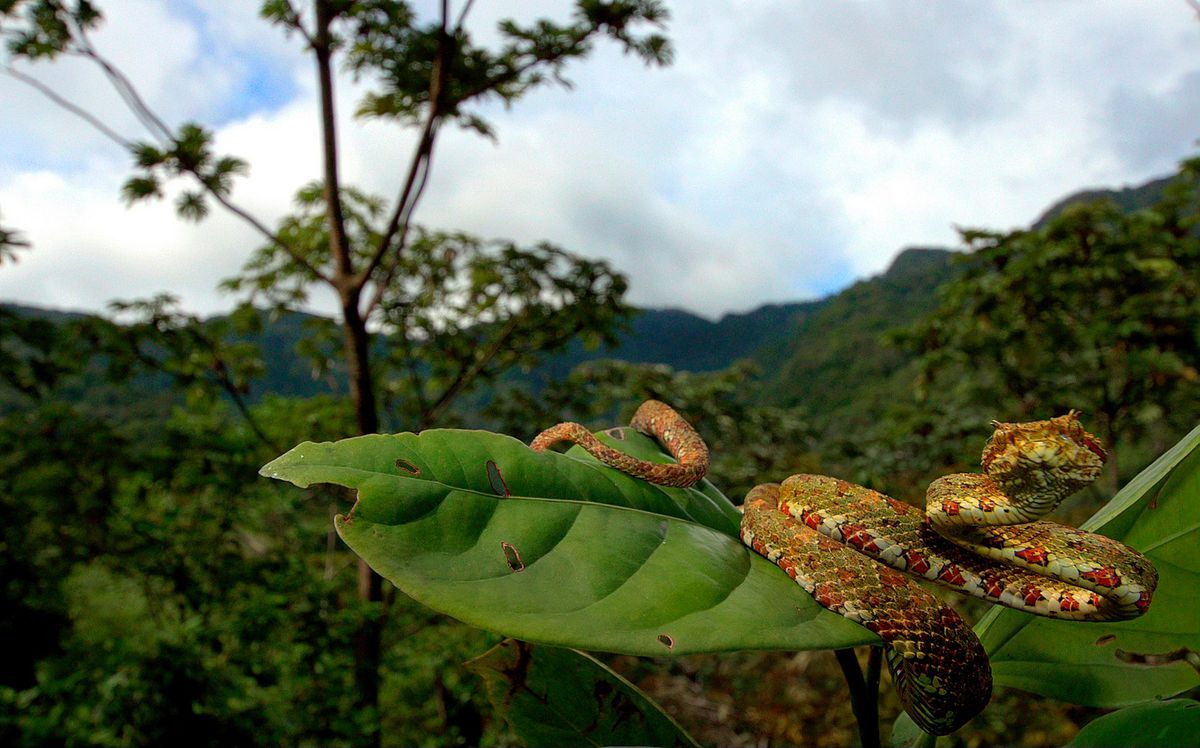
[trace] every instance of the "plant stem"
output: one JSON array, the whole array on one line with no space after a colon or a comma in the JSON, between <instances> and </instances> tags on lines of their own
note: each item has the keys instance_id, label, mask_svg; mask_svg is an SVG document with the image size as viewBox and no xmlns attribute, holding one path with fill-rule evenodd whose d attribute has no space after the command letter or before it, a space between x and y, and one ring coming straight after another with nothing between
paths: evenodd
<instances>
[{"instance_id":1,"label":"plant stem","mask_svg":"<svg viewBox=\"0 0 1200 748\"><path fill-rule=\"evenodd\" d=\"M864 680L863 672L853 649L840 649L833 651L843 672L850 693L851 705L858 726L862 748L881 748L877 708L878 665L868 662L868 679ZM874 680L874 688L868 688L868 680Z\"/></svg>"},{"instance_id":2,"label":"plant stem","mask_svg":"<svg viewBox=\"0 0 1200 748\"><path fill-rule=\"evenodd\" d=\"M870 699L871 713L875 715L878 722L878 700L883 648L879 646L871 646L868 651L867 669L865 678L866 692Z\"/></svg>"}]
</instances>

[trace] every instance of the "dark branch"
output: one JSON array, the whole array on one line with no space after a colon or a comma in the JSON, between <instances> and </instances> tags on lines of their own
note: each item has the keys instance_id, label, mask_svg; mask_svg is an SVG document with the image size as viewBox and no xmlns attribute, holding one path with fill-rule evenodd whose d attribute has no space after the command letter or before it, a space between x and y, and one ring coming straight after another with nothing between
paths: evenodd
<instances>
[{"instance_id":1,"label":"dark branch","mask_svg":"<svg viewBox=\"0 0 1200 748\"><path fill-rule=\"evenodd\" d=\"M287 11L286 25L300 33L310 48L314 45L314 39L312 35L304 26L301 17L299 13L292 4L290 0L285 0L285 4Z\"/></svg>"},{"instance_id":2,"label":"dark branch","mask_svg":"<svg viewBox=\"0 0 1200 748\"><path fill-rule=\"evenodd\" d=\"M865 680L854 649L840 649L833 652L842 670L850 693L851 705L858 727L863 748L880 748L880 740L876 700L869 697Z\"/></svg>"},{"instance_id":3,"label":"dark branch","mask_svg":"<svg viewBox=\"0 0 1200 748\"><path fill-rule=\"evenodd\" d=\"M172 143L174 139L171 129L149 107L128 78L98 53L82 27L77 27L77 32L81 43L80 54L92 60L100 67L127 105L149 130L168 143Z\"/></svg>"},{"instance_id":4,"label":"dark branch","mask_svg":"<svg viewBox=\"0 0 1200 748\"><path fill-rule=\"evenodd\" d=\"M487 350L474 356L468 365L463 366L453 381L426 412L422 414L419 428L423 429L433 425L441 414L453 401L480 373L487 364L499 354L516 328L523 315L518 312L510 317Z\"/></svg>"},{"instance_id":5,"label":"dark branch","mask_svg":"<svg viewBox=\"0 0 1200 748\"><path fill-rule=\"evenodd\" d=\"M83 36L85 45L78 53L98 65L130 109L151 132L166 138L167 142L175 144L174 136L159 117L151 110L126 76L99 54ZM240 218L316 277L330 285L335 285L329 277L247 211L235 204L219 191L193 167L184 165L183 170L194 177L203 189L228 211ZM114 131L96 117L51 89L39 81L9 66L4 66L4 73L34 88L60 107L78 116L104 135L127 151L132 151L134 143Z\"/></svg>"},{"instance_id":6,"label":"dark branch","mask_svg":"<svg viewBox=\"0 0 1200 748\"><path fill-rule=\"evenodd\" d=\"M444 91L450 63L452 38L446 30L447 3L443 2L442 31L432 68L429 95L429 109L409 169L394 210L374 252L359 277L359 283L364 286L395 242L394 252L398 255L402 251L416 206L423 192L436 139L438 122L443 112ZM385 273L385 282L380 283L367 310L367 315L377 304L391 278L393 269ZM392 262L392 269L398 263L398 259Z\"/></svg>"},{"instance_id":7,"label":"dark branch","mask_svg":"<svg viewBox=\"0 0 1200 748\"><path fill-rule=\"evenodd\" d=\"M456 20L453 28L456 33L462 31L467 17L474 3L474 0L466 0Z\"/></svg>"},{"instance_id":8,"label":"dark branch","mask_svg":"<svg viewBox=\"0 0 1200 748\"><path fill-rule=\"evenodd\" d=\"M317 0L316 5L316 26L313 45L316 61L320 96L324 190L329 226L329 245L336 269L336 280L340 282L339 292L346 292L345 284L354 285L354 269L346 232L345 213L341 195L338 155L332 60L334 42L330 29L333 18L329 0Z\"/></svg>"},{"instance_id":9,"label":"dark branch","mask_svg":"<svg viewBox=\"0 0 1200 748\"><path fill-rule=\"evenodd\" d=\"M426 150L418 152L419 162L419 174L408 209L397 222L399 231L394 240L389 240L388 244L395 243L395 251L377 283L371 299L367 306L363 316L368 317L377 306L381 303L386 290L390 285L400 264L402 254L412 223L412 214L426 187L431 166L433 141L431 136ZM370 278L370 271L377 269L377 264L375 269L368 266L362 277L364 285ZM378 251L374 259L383 260L383 254ZM381 243L380 248L387 246Z\"/></svg>"},{"instance_id":10,"label":"dark branch","mask_svg":"<svg viewBox=\"0 0 1200 748\"><path fill-rule=\"evenodd\" d=\"M132 150L133 143L114 131L93 115L79 106L63 97L40 81L9 66L5 66L3 70L9 76L35 89L58 106L79 117L105 136L126 150Z\"/></svg>"}]
</instances>

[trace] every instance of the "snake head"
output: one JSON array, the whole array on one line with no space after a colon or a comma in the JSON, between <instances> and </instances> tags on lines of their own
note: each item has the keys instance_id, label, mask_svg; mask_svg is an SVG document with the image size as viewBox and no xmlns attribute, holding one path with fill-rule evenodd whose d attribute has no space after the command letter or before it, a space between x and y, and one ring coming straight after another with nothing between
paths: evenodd
<instances>
[{"instance_id":1,"label":"snake head","mask_svg":"<svg viewBox=\"0 0 1200 748\"><path fill-rule=\"evenodd\" d=\"M1022 494L1054 495L1058 499L1064 498L1095 480L1108 456L1099 439L1083 428L1077 411L1072 410L1068 414L1046 420L1021 423L992 422L995 430L983 452L982 463L985 472L1010 496L1015 498Z\"/></svg>"}]
</instances>

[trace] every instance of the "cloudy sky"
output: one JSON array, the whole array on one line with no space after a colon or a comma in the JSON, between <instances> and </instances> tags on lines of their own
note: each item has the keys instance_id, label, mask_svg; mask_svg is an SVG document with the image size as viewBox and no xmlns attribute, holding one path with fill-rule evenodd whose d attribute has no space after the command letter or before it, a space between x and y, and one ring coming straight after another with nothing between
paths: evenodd
<instances>
[{"instance_id":1,"label":"cloudy sky","mask_svg":"<svg viewBox=\"0 0 1200 748\"><path fill-rule=\"evenodd\" d=\"M955 245L954 225L1006 228L1026 224L1055 199L1085 186L1121 186L1168 173L1200 138L1200 20L1185 1L856 2L848 0L697 0L671 3L675 64L665 69L646 68L607 45L569 70L575 89L542 89L514 107L488 109L499 143L449 130L439 144L433 178L417 219L424 224L524 242L546 239L585 255L607 258L631 277L631 300L641 305L681 307L712 317L766 303L816 297L883 270L904 245ZM0 300L99 311L109 300L172 291L202 314L228 309L232 300L214 290L258 243L254 234L229 216L217 215L198 225L179 223L165 203L125 208L118 195L129 161L119 149L23 85L0 74L0 225L20 230L35 247L16 265L0 266ZM318 175L316 110L311 68L298 43L256 20L257 0L107 0L107 22L94 41L130 74L152 105L170 122L197 119L216 128L219 149L250 161L250 178L238 182L234 198L269 223L287 213L295 188ZM397 190L413 137L389 125L356 123L347 115L341 136L347 181L390 197ZM95 72L72 63L21 67L134 138L144 136ZM468 27L486 39L502 17L563 16L568 2L478 0ZM346 79L340 110L348 115L358 94Z\"/></svg>"}]
</instances>

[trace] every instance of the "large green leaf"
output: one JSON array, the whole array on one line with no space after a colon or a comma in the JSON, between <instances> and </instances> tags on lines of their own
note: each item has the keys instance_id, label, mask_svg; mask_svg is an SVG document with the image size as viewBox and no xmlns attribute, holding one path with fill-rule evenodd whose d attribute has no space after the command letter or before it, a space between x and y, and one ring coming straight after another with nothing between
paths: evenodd
<instances>
[{"instance_id":1,"label":"large green leaf","mask_svg":"<svg viewBox=\"0 0 1200 748\"><path fill-rule=\"evenodd\" d=\"M339 534L369 565L418 601L467 623L527 641L601 651L653 655L756 649L832 649L879 641L871 632L820 607L779 569L749 550L736 538L737 510L714 489L675 489L653 486L576 454L536 453L511 437L475 431L435 430L419 434L371 435L329 443L304 443L264 467L261 474L298 484L334 483L358 490L358 501L350 515L335 519ZM626 428L601 437L632 455L661 457L652 441Z\"/></svg>"},{"instance_id":2,"label":"large green leaf","mask_svg":"<svg viewBox=\"0 0 1200 748\"><path fill-rule=\"evenodd\" d=\"M466 664L483 678L489 699L527 748L553 748L575 746L629 745L698 747L694 740L657 705L631 683L591 656L574 650L532 645L509 639Z\"/></svg>"},{"instance_id":3,"label":"large green leaf","mask_svg":"<svg viewBox=\"0 0 1200 748\"><path fill-rule=\"evenodd\" d=\"M1139 618L1119 623L1079 623L1038 617L1008 609L994 608L975 628L991 659L995 682L1074 703L1102 707L1116 707L1174 695L1200 684L1200 675L1184 661L1149 667L1128 662L1127 654L1163 654L1184 648L1200 652L1200 471L1200 427L1198 427L1134 479L1082 527L1122 541L1149 556L1159 571L1159 584L1150 610Z\"/></svg>"},{"instance_id":4,"label":"large green leaf","mask_svg":"<svg viewBox=\"0 0 1200 748\"><path fill-rule=\"evenodd\" d=\"M1116 745L1125 748L1159 748L1166 745L1175 748L1200 748L1200 702L1189 699L1175 699L1162 702L1154 702L1132 706L1098 718L1084 727L1066 748L1109 748Z\"/></svg>"}]
</instances>

